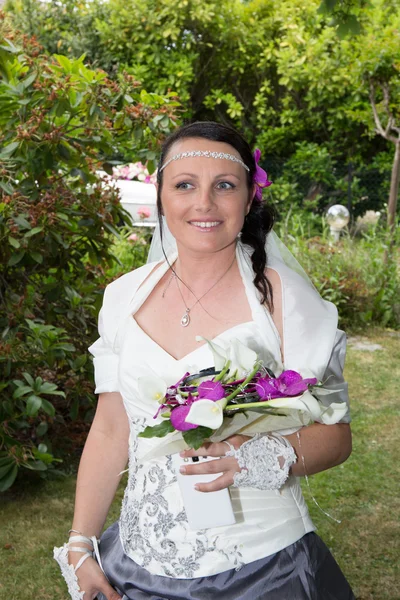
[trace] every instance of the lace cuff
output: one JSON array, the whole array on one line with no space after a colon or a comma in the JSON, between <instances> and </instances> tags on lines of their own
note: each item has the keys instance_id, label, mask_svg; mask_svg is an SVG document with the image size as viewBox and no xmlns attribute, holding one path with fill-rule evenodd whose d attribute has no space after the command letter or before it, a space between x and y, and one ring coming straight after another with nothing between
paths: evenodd
<instances>
[{"instance_id":1,"label":"lace cuff","mask_svg":"<svg viewBox=\"0 0 400 600\"><path fill-rule=\"evenodd\" d=\"M78 581L75 570L72 564L68 564L68 544L64 544L63 546L58 548L54 548L54 552L53 554L54 558L60 566L62 574L66 582L68 587L68 591L70 595L72 600L83 600L85 592L80 590Z\"/></svg>"},{"instance_id":2,"label":"lace cuff","mask_svg":"<svg viewBox=\"0 0 400 600\"><path fill-rule=\"evenodd\" d=\"M72 600L83 600L85 592L80 589L78 579L76 573L85 561L90 557L95 559L104 573L100 556L97 537L93 536L89 538L81 534L69 537L69 543L65 543L62 547L55 547L53 551L53 556L59 565L63 576L67 584L68 590ZM69 551L79 552L83 555L78 562L75 567L68 562L68 555ZM75 547L70 544L76 542L83 542L92 544L93 550L82 547Z\"/></svg>"},{"instance_id":3,"label":"lace cuff","mask_svg":"<svg viewBox=\"0 0 400 600\"><path fill-rule=\"evenodd\" d=\"M251 487L263 490L276 490L280 489L288 478L290 467L298 460L293 448L286 438L276 433L272 434L257 434L251 439L241 445L237 450L228 442L230 449L225 456L233 456L237 461L241 471L234 474L233 487ZM282 466L279 459L283 462Z\"/></svg>"}]
</instances>

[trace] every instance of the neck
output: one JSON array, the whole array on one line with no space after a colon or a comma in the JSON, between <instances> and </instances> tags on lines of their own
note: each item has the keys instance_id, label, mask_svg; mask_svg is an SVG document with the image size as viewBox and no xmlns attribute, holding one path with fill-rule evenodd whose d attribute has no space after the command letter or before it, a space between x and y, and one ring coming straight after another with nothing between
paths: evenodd
<instances>
[{"instance_id":1,"label":"neck","mask_svg":"<svg viewBox=\"0 0 400 600\"><path fill-rule=\"evenodd\" d=\"M236 242L214 253L194 253L183 251L178 248L178 258L174 266L176 272L180 279L192 290L196 293L202 291L208 287L226 272L232 264L235 258L236 252Z\"/></svg>"}]
</instances>

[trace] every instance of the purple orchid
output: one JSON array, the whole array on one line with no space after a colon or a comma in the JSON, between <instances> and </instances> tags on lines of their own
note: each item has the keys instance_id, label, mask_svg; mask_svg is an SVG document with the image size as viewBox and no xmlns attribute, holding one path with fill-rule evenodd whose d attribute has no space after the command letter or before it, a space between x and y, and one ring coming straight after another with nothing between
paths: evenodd
<instances>
[{"instance_id":1,"label":"purple orchid","mask_svg":"<svg viewBox=\"0 0 400 600\"><path fill-rule=\"evenodd\" d=\"M199 400L204 399L215 401L222 399L225 395L224 388L220 382L208 381L203 381L198 387L198 397L193 397L190 393L185 403L172 409L170 420L175 429L181 431L186 431L198 427L198 425L192 424L185 421L188 414L193 403Z\"/></svg>"},{"instance_id":2,"label":"purple orchid","mask_svg":"<svg viewBox=\"0 0 400 600\"><path fill-rule=\"evenodd\" d=\"M268 176L266 172L258 165L261 155L261 151L257 148L253 155L256 165L256 171L254 175L254 181L257 185L256 191L255 193L255 197L258 201L262 201L262 189L271 186L272 182L268 180Z\"/></svg>"},{"instance_id":3,"label":"purple orchid","mask_svg":"<svg viewBox=\"0 0 400 600\"><path fill-rule=\"evenodd\" d=\"M187 431L191 429L198 427L198 425L187 423L185 420L191 408L192 402L188 403L190 404L181 405L174 408L171 413L170 419L171 423L176 430L181 431Z\"/></svg>"},{"instance_id":4,"label":"purple orchid","mask_svg":"<svg viewBox=\"0 0 400 600\"><path fill-rule=\"evenodd\" d=\"M198 387L198 399L207 399L216 401L222 399L225 395L224 387L218 380L217 382L210 380L201 383Z\"/></svg>"},{"instance_id":5,"label":"purple orchid","mask_svg":"<svg viewBox=\"0 0 400 600\"><path fill-rule=\"evenodd\" d=\"M286 370L277 378L260 378L255 385L257 392L261 400L265 400L286 397L297 396L305 392L309 386L317 384L317 378L309 378L303 379L301 375L298 372L290 370Z\"/></svg>"}]
</instances>

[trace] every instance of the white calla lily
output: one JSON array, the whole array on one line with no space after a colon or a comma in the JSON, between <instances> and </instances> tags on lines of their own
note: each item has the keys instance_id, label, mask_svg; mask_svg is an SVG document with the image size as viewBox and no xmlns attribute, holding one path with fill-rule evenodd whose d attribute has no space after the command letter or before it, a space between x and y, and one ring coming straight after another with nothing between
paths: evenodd
<instances>
[{"instance_id":1,"label":"white calla lily","mask_svg":"<svg viewBox=\"0 0 400 600\"><path fill-rule=\"evenodd\" d=\"M152 402L155 401L161 404L163 400L167 391L167 385L165 381L159 377L155 375L147 376L139 377L137 381L138 383L138 390L141 397L144 401Z\"/></svg>"},{"instance_id":2,"label":"white calla lily","mask_svg":"<svg viewBox=\"0 0 400 600\"><path fill-rule=\"evenodd\" d=\"M225 349L219 345L212 342L202 336L196 336L196 341L206 341L210 348L212 352L214 361L214 366L217 371L221 371L224 367L228 358L227 353Z\"/></svg>"},{"instance_id":3,"label":"white calla lily","mask_svg":"<svg viewBox=\"0 0 400 600\"><path fill-rule=\"evenodd\" d=\"M346 403L332 403L329 407L325 407L318 402L317 399L309 392L307 391L300 396L294 397L279 398L268 401L268 406L272 408L283 408L300 410L309 414L314 421L319 421L325 424L335 424L347 413L347 407Z\"/></svg>"},{"instance_id":4,"label":"white calla lily","mask_svg":"<svg viewBox=\"0 0 400 600\"><path fill-rule=\"evenodd\" d=\"M185 419L187 423L208 427L214 430L219 429L223 422L223 410L226 404L225 399L214 401L206 399L194 401Z\"/></svg>"},{"instance_id":5,"label":"white calla lily","mask_svg":"<svg viewBox=\"0 0 400 600\"><path fill-rule=\"evenodd\" d=\"M253 369L258 357L256 352L255 352L246 346L236 338L231 340L231 344L229 348L230 369L229 373L233 375L235 372L237 378L240 379L244 377Z\"/></svg>"},{"instance_id":6,"label":"white calla lily","mask_svg":"<svg viewBox=\"0 0 400 600\"><path fill-rule=\"evenodd\" d=\"M322 409L322 413L320 419L323 423L327 425L334 424L338 423L347 413L348 409L346 402L342 402L340 403L332 403L327 407Z\"/></svg>"},{"instance_id":7,"label":"white calla lily","mask_svg":"<svg viewBox=\"0 0 400 600\"><path fill-rule=\"evenodd\" d=\"M308 392L306 392L300 396L294 397L276 398L268 401L268 406L275 408L284 408L300 410L304 411L310 414L313 420L319 419L321 415L321 407L318 401Z\"/></svg>"}]
</instances>

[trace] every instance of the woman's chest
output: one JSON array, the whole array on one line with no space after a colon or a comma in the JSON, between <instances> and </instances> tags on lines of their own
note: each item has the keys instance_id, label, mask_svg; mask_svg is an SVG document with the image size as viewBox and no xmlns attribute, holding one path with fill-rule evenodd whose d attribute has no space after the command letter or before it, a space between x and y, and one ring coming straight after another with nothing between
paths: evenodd
<instances>
[{"instance_id":1,"label":"woman's chest","mask_svg":"<svg viewBox=\"0 0 400 600\"><path fill-rule=\"evenodd\" d=\"M189 294L183 299L177 288L168 290L169 295L155 292L149 296L132 317L146 335L171 356L179 360L197 349L203 342L196 341L197 336L210 340L215 338L224 332L242 323L250 322L253 318L251 310L247 300L245 291L242 286L229 285L225 288L202 298Z\"/></svg>"}]
</instances>

